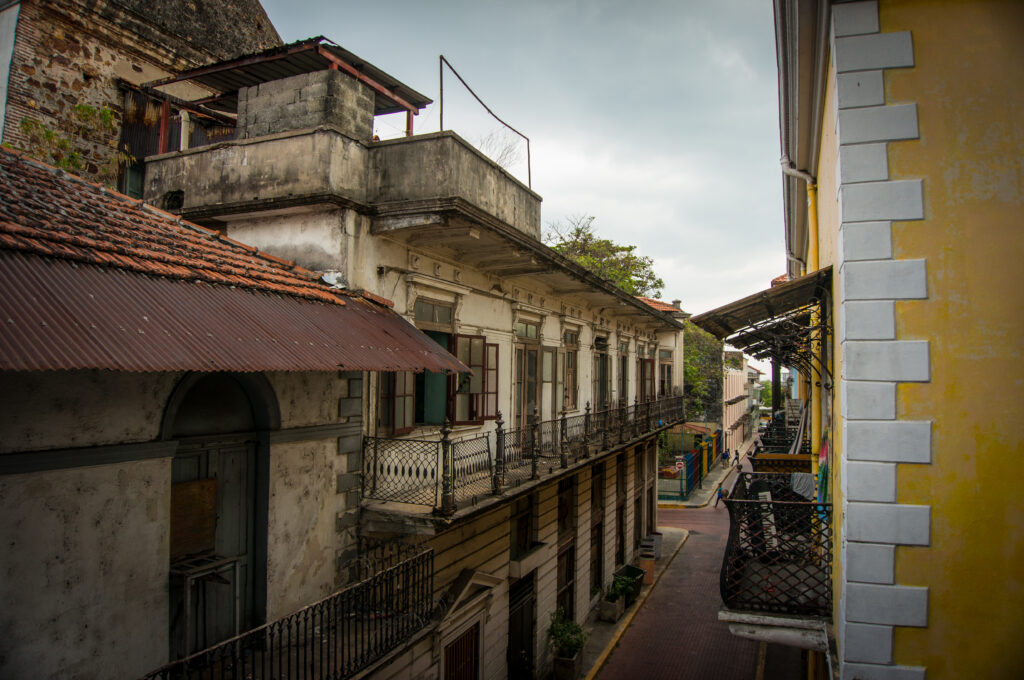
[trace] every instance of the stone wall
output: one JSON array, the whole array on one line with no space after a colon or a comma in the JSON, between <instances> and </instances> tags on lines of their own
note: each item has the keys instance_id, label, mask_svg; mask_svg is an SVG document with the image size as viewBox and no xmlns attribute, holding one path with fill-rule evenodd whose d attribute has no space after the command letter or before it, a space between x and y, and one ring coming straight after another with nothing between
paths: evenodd
<instances>
[{"instance_id":1,"label":"stone wall","mask_svg":"<svg viewBox=\"0 0 1024 680\"><path fill-rule=\"evenodd\" d=\"M256 22L240 23L220 31L218 41L205 41L198 34L182 37L171 30L184 30L183 21L166 21L169 14L191 15L180 11L180 4L166 0L140 2L125 0L130 5L145 5L145 11L140 13L111 0L64 0L60 2L29 0L21 2L12 59L2 141L24 149L27 139L18 127L23 118L32 118L73 140L73 148L82 155L84 163L75 173L113 187L117 179L117 167L112 162L119 140L123 98L120 81L136 85L216 60L222 55L281 43L269 21L257 28ZM80 103L97 109L106 107L115 112L118 121L112 133L83 132L75 122L74 107ZM180 85L169 92L179 96L200 96L203 91ZM225 11L257 11L225 2ZM221 3L207 2L199 4L203 12Z\"/></svg>"}]
</instances>

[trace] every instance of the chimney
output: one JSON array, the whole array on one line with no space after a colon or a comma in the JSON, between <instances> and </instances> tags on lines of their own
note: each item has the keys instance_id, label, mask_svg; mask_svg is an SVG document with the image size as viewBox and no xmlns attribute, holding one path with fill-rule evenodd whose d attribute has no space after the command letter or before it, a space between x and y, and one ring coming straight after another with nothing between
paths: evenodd
<instances>
[{"instance_id":1,"label":"chimney","mask_svg":"<svg viewBox=\"0 0 1024 680\"><path fill-rule=\"evenodd\" d=\"M672 306L676 308L681 310L681 300L677 299L673 300L672 301Z\"/></svg>"}]
</instances>

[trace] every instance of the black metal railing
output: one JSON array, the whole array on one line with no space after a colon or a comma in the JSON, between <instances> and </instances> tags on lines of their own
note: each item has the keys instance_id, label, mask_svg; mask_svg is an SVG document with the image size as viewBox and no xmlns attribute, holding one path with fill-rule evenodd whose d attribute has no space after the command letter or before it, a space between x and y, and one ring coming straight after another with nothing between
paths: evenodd
<instances>
[{"instance_id":1,"label":"black metal railing","mask_svg":"<svg viewBox=\"0 0 1024 680\"><path fill-rule=\"evenodd\" d=\"M434 552L429 548L393 543L363 552L352 568L359 579L351 585L290 615L259 627L149 673L142 680L202 680L241 679L254 680L301 679L339 680L353 676L408 640L429 622L433 612Z\"/></svg>"},{"instance_id":2,"label":"black metal railing","mask_svg":"<svg viewBox=\"0 0 1024 680\"><path fill-rule=\"evenodd\" d=\"M506 429L499 413L496 430L464 439L450 439L451 429L447 425L440 430L440 440L384 438L364 437L363 498L427 505L444 514L452 514L459 504L489 494L499 494L509 487L552 474L596 453L622 445L683 420L683 397L668 397L661 400L623 405L592 412L588 404L583 414L542 421L534 413L526 427Z\"/></svg>"},{"instance_id":3,"label":"black metal railing","mask_svg":"<svg viewBox=\"0 0 1024 680\"><path fill-rule=\"evenodd\" d=\"M739 610L830 617L832 610L832 534L831 525L832 505L814 502L794 490L793 476L789 474L755 473L743 472L725 502L730 515L730 532L721 570L720 585L722 599L728 608ZM813 484L808 487L813 496Z\"/></svg>"}]
</instances>

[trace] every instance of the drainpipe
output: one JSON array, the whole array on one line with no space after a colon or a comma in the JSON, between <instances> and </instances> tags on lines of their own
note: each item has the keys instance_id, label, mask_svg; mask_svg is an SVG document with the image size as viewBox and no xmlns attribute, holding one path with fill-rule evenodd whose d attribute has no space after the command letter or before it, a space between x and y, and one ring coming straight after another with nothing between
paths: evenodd
<instances>
[{"instance_id":1,"label":"drainpipe","mask_svg":"<svg viewBox=\"0 0 1024 680\"><path fill-rule=\"evenodd\" d=\"M817 210L817 193L816 178L807 172L798 170L787 157L783 156L780 161L783 174L803 180L806 184L807 204L808 243L805 274L819 270L819 230ZM811 428L810 435L812 455L812 473L816 475L818 471L818 453L822 431L822 398L820 378L815 381L812 370L807 372L810 383L811 405ZM820 332L818 339L811 342L811 351L820 361L821 353ZM818 312L811 312L811 326L817 326L820 322Z\"/></svg>"}]
</instances>

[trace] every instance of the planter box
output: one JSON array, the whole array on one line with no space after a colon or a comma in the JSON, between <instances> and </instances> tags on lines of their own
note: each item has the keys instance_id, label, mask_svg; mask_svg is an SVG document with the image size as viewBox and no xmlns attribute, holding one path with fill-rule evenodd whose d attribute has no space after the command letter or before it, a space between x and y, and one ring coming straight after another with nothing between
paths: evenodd
<instances>
[{"instance_id":1,"label":"planter box","mask_svg":"<svg viewBox=\"0 0 1024 680\"><path fill-rule=\"evenodd\" d=\"M642 587L642 582L645 572L640 568L630 565L625 565L615 572L615 575L620 575L629 580L631 586L626 595L626 607L631 606L639 595Z\"/></svg>"},{"instance_id":2,"label":"planter box","mask_svg":"<svg viewBox=\"0 0 1024 680\"><path fill-rule=\"evenodd\" d=\"M614 623L618 621L623 616L625 609L625 600L627 599L623 596L614 601L610 601L603 597L599 604L598 618L602 621Z\"/></svg>"},{"instance_id":3,"label":"planter box","mask_svg":"<svg viewBox=\"0 0 1024 680\"><path fill-rule=\"evenodd\" d=\"M553 672L555 680L575 680L580 674L582 662L582 652L578 652L576 655L570 658L555 656Z\"/></svg>"}]
</instances>

